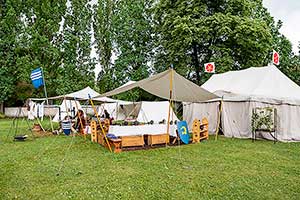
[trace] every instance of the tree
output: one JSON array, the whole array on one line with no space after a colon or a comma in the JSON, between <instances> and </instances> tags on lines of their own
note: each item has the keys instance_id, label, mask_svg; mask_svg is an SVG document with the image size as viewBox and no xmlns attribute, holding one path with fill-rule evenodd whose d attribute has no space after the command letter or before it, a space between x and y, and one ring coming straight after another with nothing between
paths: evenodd
<instances>
[{"instance_id":1,"label":"tree","mask_svg":"<svg viewBox=\"0 0 300 200\"><path fill-rule=\"evenodd\" d=\"M7 101L12 95L15 88L16 78L16 66L15 68L16 60L16 54L15 50L17 45L14 45L17 35L21 28L21 23L18 16L19 10L19 5L14 3L13 1L1 1L0 4L0 63L0 91L1 89L0 98L0 102Z\"/></svg>"},{"instance_id":2,"label":"tree","mask_svg":"<svg viewBox=\"0 0 300 200\"><path fill-rule=\"evenodd\" d=\"M100 93L102 93L111 90L115 85L115 78L113 72L112 65L111 61L112 57L113 42L112 35L112 17L114 10L114 1L110 0L98 0L98 4L94 6L95 14L93 24L96 44L97 48L97 53L99 56L98 62L100 63L102 68L97 78L97 85L99 89Z\"/></svg>"},{"instance_id":3,"label":"tree","mask_svg":"<svg viewBox=\"0 0 300 200\"><path fill-rule=\"evenodd\" d=\"M94 76L95 61L90 57L91 49L91 34L92 12L91 6L88 0L72 0L69 7L68 7L64 16L64 20L63 29L60 36L61 45L60 46L60 50L62 54L61 61L61 65L59 66L58 83L59 87L55 90L59 94L64 94L78 90L88 86L94 87L95 74Z\"/></svg>"},{"instance_id":4,"label":"tree","mask_svg":"<svg viewBox=\"0 0 300 200\"><path fill-rule=\"evenodd\" d=\"M203 64L207 62L214 61L218 67L216 72L221 72L249 67L250 66L262 66L271 46L272 38L270 28L265 21L258 17L257 14L262 8L262 1L237 1L231 0L227 1L223 0L217 1L175 1L167 0L158 2L155 8L155 14L157 37L159 41L156 66L157 69L161 70L161 66L169 66L173 63L177 71L199 84L205 81L208 75L203 73Z\"/></svg>"}]
</instances>

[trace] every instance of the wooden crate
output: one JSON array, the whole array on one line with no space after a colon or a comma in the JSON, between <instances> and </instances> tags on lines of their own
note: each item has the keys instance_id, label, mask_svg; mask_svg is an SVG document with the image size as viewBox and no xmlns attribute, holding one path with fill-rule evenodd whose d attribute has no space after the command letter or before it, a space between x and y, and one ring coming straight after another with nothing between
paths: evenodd
<instances>
[{"instance_id":1,"label":"wooden crate","mask_svg":"<svg viewBox=\"0 0 300 200\"><path fill-rule=\"evenodd\" d=\"M168 134L160 134L158 135L148 135L148 145L152 145L150 146L157 144L165 144L169 143L169 138L170 138Z\"/></svg>"},{"instance_id":2,"label":"wooden crate","mask_svg":"<svg viewBox=\"0 0 300 200\"><path fill-rule=\"evenodd\" d=\"M144 139L143 135L138 135L136 136L122 136L121 138L122 142L121 143L121 147L125 147L138 146L144 146Z\"/></svg>"}]
</instances>

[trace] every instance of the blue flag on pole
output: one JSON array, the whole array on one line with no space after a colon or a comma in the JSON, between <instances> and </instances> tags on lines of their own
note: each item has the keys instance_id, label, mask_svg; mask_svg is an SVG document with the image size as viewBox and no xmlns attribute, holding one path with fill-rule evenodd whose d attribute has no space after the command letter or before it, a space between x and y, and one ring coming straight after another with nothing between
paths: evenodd
<instances>
[{"instance_id":1,"label":"blue flag on pole","mask_svg":"<svg viewBox=\"0 0 300 200\"><path fill-rule=\"evenodd\" d=\"M32 70L31 75L32 85L33 83L34 88L38 88L43 85L44 85L43 76L42 70L41 68L37 68L37 69Z\"/></svg>"}]
</instances>

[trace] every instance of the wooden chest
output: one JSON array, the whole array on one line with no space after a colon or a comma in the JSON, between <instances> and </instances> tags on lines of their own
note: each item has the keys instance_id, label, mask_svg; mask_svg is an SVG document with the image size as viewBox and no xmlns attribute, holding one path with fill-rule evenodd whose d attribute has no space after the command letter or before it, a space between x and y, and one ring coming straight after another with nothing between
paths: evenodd
<instances>
[{"instance_id":1,"label":"wooden chest","mask_svg":"<svg viewBox=\"0 0 300 200\"><path fill-rule=\"evenodd\" d=\"M144 146L144 139L143 135L139 135L135 136L122 136L121 139L122 139L121 146L124 147L139 146Z\"/></svg>"},{"instance_id":2,"label":"wooden chest","mask_svg":"<svg viewBox=\"0 0 300 200\"><path fill-rule=\"evenodd\" d=\"M161 134L157 135L148 135L148 145L152 145L150 146L157 144L165 144L169 143L169 135L167 134Z\"/></svg>"}]
</instances>

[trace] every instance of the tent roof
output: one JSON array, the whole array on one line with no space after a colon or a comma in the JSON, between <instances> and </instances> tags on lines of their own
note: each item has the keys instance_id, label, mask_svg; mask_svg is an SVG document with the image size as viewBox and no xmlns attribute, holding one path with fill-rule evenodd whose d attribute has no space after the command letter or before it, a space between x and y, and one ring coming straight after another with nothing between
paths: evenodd
<instances>
[{"instance_id":1,"label":"tent roof","mask_svg":"<svg viewBox=\"0 0 300 200\"><path fill-rule=\"evenodd\" d=\"M88 87L85 88L81 90L64 95L57 96L53 97L49 97L48 99L64 99L62 98L71 99L75 99L82 100L89 99L89 94L92 98L99 95L101 95L100 94L88 86ZM92 99L94 100L104 102L115 102L116 100L106 97L100 97L102 98ZM44 98L31 98L31 100L47 100Z\"/></svg>"},{"instance_id":2,"label":"tent roof","mask_svg":"<svg viewBox=\"0 0 300 200\"><path fill-rule=\"evenodd\" d=\"M132 89L138 87L152 94L165 99L169 99L170 93L170 82L171 72L173 75L173 85L172 87L173 95L172 99L176 101L189 102L200 102L219 97L216 95L211 93L190 81L186 79L177 73L172 69L170 69L165 71L148 78L132 83L128 85L117 88L109 92L102 94L96 97L102 97L115 95Z\"/></svg>"},{"instance_id":3,"label":"tent roof","mask_svg":"<svg viewBox=\"0 0 300 200\"><path fill-rule=\"evenodd\" d=\"M203 88L218 95L237 100L241 97L240 101L241 100L252 99L262 99L265 101L277 100L284 101L288 103L300 103L300 87L279 70L276 66L272 65L264 67L252 67L244 70L236 71L232 71L220 74L215 74L207 81L202 85Z\"/></svg>"}]
</instances>

